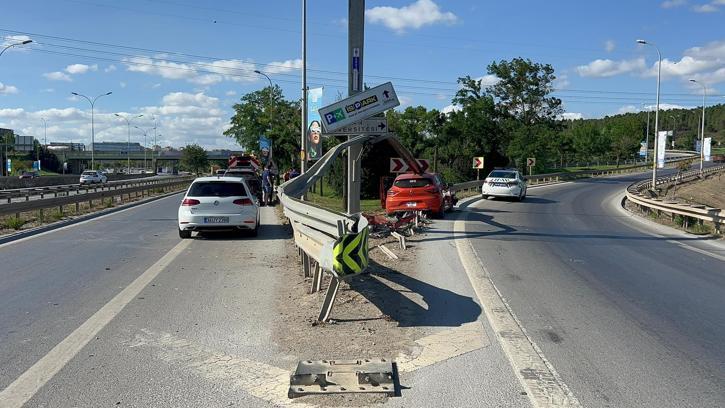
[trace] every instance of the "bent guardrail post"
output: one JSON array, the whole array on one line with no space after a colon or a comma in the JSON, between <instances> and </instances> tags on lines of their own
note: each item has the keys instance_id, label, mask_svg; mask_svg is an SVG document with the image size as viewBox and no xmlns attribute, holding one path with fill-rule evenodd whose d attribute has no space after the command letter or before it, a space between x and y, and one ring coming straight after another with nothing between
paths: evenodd
<instances>
[{"instance_id":1,"label":"bent guardrail post","mask_svg":"<svg viewBox=\"0 0 725 408\"><path fill-rule=\"evenodd\" d=\"M309 275L309 262L313 260L316 264L312 277L311 294L320 290L323 270L332 276L318 319L323 322L328 320L339 287L340 281L360 273L367 268L369 260L368 249L368 220L359 213L347 214L322 208L302 199L309 188L328 171L337 157L350 146L361 144L375 143L390 139L394 147L401 155L413 157L408 151L397 142L392 135L361 135L339 144L327 152L311 167L303 174L280 185L277 190L280 202L284 208L285 215L290 221L295 242L302 254L304 272ZM413 165L420 170L414 159Z\"/></svg>"}]
</instances>

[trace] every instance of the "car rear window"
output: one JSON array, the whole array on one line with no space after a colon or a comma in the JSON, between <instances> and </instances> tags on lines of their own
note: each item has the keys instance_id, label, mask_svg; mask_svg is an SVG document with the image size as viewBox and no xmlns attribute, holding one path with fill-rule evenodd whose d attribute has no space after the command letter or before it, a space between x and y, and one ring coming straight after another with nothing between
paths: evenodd
<instances>
[{"instance_id":1,"label":"car rear window","mask_svg":"<svg viewBox=\"0 0 725 408\"><path fill-rule=\"evenodd\" d=\"M489 177L492 178L499 178L512 179L516 178L516 174L515 172L505 171L494 171L490 173Z\"/></svg>"},{"instance_id":2,"label":"car rear window","mask_svg":"<svg viewBox=\"0 0 725 408\"><path fill-rule=\"evenodd\" d=\"M92 171L85 171L81 174L84 175L96 175L96 172Z\"/></svg>"},{"instance_id":3,"label":"car rear window","mask_svg":"<svg viewBox=\"0 0 725 408\"><path fill-rule=\"evenodd\" d=\"M409 179L403 179L394 181L394 186L400 188L409 188L424 187L432 185L432 180L425 178L413 178Z\"/></svg>"},{"instance_id":4,"label":"car rear window","mask_svg":"<svg viewBox=\"0 0 725 408\"><path fill-rule=\"evenodd\" d=\"M195 197L219 197L242 196L247 196L247 192L242 183L234 182L222 182L212 181L210 182L197 182L193 183L189 191L188 196Z\"/></svg>"}]
</instances>

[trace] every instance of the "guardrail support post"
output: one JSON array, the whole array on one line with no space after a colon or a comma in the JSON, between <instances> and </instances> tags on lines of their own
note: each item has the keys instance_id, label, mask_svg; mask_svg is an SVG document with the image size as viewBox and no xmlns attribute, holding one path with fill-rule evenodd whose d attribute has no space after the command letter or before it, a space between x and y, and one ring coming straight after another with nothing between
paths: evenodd
<instances>
[{"instance_id":1,"label":"guardrail support post","mask_svg":"<svg viewBox=\"0 0 725 408\"><path fill-rule=\"evenodd\" d=\"M308 278L312 276L310 270L311 259L310 258L308 254L304 252L302 252L302 260L303 272L304 278Z\"/></svg>"},{"instance_id":2,"label":"guardrail support post","mask_svg":"<svg viewBox=\"0 0 725 408\"><path fill-rule=\"evenodd\" d=\"M310 294L315 293L321 290L322 280L322 270L319 264L316 264L315 266L310 293Z\"/></svg>"},{"instance_id":3,"label":"guardrail support post","mask_svg":"<svg viewBox=\"0 0 725 408\"><path fill-rule=\"evenodd\" d=\"M340 283L340 281L337 277L333 277L330 282L318 319L319 322L326 322L329 318Z\"/></svg>"}]
</instances>

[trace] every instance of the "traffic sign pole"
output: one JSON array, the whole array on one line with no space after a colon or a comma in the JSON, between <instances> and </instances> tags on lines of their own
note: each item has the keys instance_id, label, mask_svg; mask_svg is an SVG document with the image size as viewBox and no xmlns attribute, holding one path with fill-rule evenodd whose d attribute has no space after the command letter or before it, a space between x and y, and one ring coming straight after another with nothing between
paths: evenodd
<instances>
[{"instance_id":1,"label":"traffic sign pole","mask_svg":"<svg viewBox=\"0 0 725 408\"><path fill-rule=\"evenodd\" d=\"M348 95L351 96L360 92L363 86L364 25L365 5L365 0L349 0L348 33L349 38L348 49ZM346 206L348 215L360 212L361 168L360 158L362 150L362 145L356 145L348 148L347 169L347 201ZM348 140L356 136L354 135L349 135Z\"/></svg>"}]
</instances>

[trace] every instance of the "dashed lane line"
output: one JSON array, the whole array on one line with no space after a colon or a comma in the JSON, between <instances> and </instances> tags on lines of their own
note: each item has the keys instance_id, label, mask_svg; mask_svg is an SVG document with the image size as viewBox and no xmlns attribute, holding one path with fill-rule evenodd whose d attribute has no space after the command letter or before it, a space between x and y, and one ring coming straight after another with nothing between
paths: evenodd
<instances>
[{"instance_id":1,"label":"dashed lane line","mask_svg":"<svg viewBox=\"0 0 725 408\"><path fill-rule=\"evenodd\" d=\"M190 245L191 240L183 240L174 247L136 279L75 330L43 357L21 375L0 393L0 407L7 408L20 408L28 401L49 381L91 340L141 292L156 276L170 265L172 261Z\"/></svg>"},{"instance_id":2,"label":"dashed lane line","mask_svg":"<svg viewBox=\"0 0 725 408\"><path fill-rule=\"evenodd\" d=\"M530 338L504 298L495 286L483 264L473 248L470 240L465 237L465 220L455 220L453 232L461 237L455 241L460 259L473 288L497 337L517 376L535 407L581 407L580 403L559 376L554 368L534 341Z\"/></svg>"}]
</instances>

